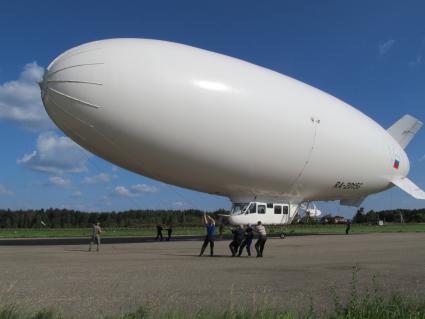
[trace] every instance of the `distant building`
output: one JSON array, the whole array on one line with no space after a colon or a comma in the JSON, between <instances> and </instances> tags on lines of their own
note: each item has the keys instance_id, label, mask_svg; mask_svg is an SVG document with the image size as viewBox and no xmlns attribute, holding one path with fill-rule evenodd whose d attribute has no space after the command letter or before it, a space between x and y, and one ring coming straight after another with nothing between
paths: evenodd
<instances>
[{"instance_id":1,"label":"distant building","mask_svg":"<svg viewBox=\"0 0 425 319\"><path fill-rule=\"evenodd\" d=\"M344 224L348 222L348 219L344 217L340 216L333 216L330 214L324 215L326 216L321 217L320 222L323 224Z\"/></svg>"},{"instance_id":2,"label":"distant building","mask_svg":"<svg viewBox=\"0 0 425 319\"><path fill-rule=\"evenodd\" d=\"M347 223L347 219L344 217L340 216L336 216L332 219L334 219L334 224L343 224Z\"/></svg>"}]
</instances>

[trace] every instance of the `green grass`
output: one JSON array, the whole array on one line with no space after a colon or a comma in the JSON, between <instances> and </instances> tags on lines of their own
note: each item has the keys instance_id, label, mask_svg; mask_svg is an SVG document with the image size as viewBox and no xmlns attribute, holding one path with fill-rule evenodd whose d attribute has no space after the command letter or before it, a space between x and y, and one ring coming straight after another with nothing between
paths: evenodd
<instances>
[{"instance_id":1,"label":"green grass","mask_svg":"<svg viewBox=\"0 0 425 319\"><path fill-rule=\"evenodd\" d=\"M92 230L91 228L70 228L68 229L0 229L0 238L42 238L65 237L84 237L91 236ZM130 236L156 236L156 228L152 227L147 228L112 228L110 229L106 228L105 227L101 237ZM173 236L178 235L203 235L205 232L205 228L201 227L177 227L173 229ZM167 235L166 231L163 231L163 236Z\"/></svg>"},{"instance_id":2,"label":"green grass","mask_svg":"<svg viewBox=\"0 0 425 319\"><path fill-rule=\"evenodd\" d=\"M263 301L260 305L252 305L251 307L237 308L231 303L223 310L202 310L198 312L190 312L181 310L171 309L161 312L156 311L146 306L141 306L134 311L115 315L109 315L102 318L107 319L258 319L337 319L401 319L405 318L414 319L425 319L425 299L407 297L400 294L394 293L386 299L382 296L374 278L373 283L373 288L367 287L362 295L358 294L357 281L357 269L354 268L349 297L345 303L341 302L342 297L332 290L334 309L326 312L317 312L311 302L309 308L300 311L286 310L281 302L278 307L270 305ZM42 309L34 312L23 310L15 305L7 305L0 307L0 319L64 319L60 312L50 309Z\"/></svg>"},{"instance_id":3,"label":"green grass","mask_svg":"<svg viewBox=\"0 0 425 319\"><path fill-rule=\"evenodd\" d=\"M69 229L0 229L0 238L41 238L64 237L86 237L91 235L91 228L71 228ZM280 234L283 230L285 234L290 235L325 234L341 234L345 233L345 225L288 225L283 227L273 226L267 227L269 234L273 235ZM350 233L384 233L407 232L425 232L425 224L415 224L387 224L383 226L367 225L352 225ZM155 227L145 227L141 228L105 228L102 237L115 236L156 236L156 231ZM173 236L184 235L205 235L205 228L201 226L198 227L177 227L173 228ZM231 235L229 230L226 226L225 235ZM162 233L166 236L166 230Z\"/></svg>"},{"instance_id":4,"label":"green grass","mask_svg":"<svg viewBox=\"0 0 425 319\"><path fill-rule=\"evenodd\" d=\"M24 310L17 306L12 304L13 305L7 305L0 307L0 319L63 319L62 315L58 312L54 310L50 309L42 309L35 311Z\"/></svg>"},{"instance_id":5,"label":"green grass","mask_svg":"<svg viewBox=\"0 0 425 319\"><path fill-rule=\"evenodd\" d=\"M120 314L103 316L104 319L222 319L312 319L316 318L327 319L401 319L405 318L414 319L425 319L425 300L424 296L409 297L395 292L391 294L385 293L388 297L384 297L375 276L372 281L372 287L366 286L363 293L359 294L358 283L358 268L353 266L351 285L348 296L340 296L335 288L330 291L333 298L333 309L319 312L314 308L312 300L306 309L297 311L285 309L283 303L278 301L278 306L269 304L264 297L258 304L254 304L249 307L237 308L230 297L229 305L223 309L210 310L206 309L196 312L185 311L172 308L162 312L156 311L148 306L140 306L136 310ZM26 310L13 304L0 306L0 319L63 319L61 312L54 309L42 309L34 311ZM347 300L342 303L342 299Z\"/></svg>"},{"instance_id":6,"label":"green grass","mask_svg":"<svg viewBox=\"0 0 425 319\"><path fill-rule=\"evenodd\" d=\"M333 298L333 309L326 311L319 311L315 310L311 299L309 306L302 310L289 310L284 308L284 304L278 301L279 306L269 304L263 299L259 305L255 304L250 307L240 308L236 308L231 301L226 309L222 310L206 310L195 313L184 312L173 309L161 314L151 310L147 307L140 307L135 311L105 318L106 319L151 319L155 318L162 319L244 319L331 319L402 319L406 318L413 319L425 319L425 298L418 297L414 298L410 297L394 292L387 298L383 297L382 291L379 287L375 275L372 281L372 287L365 286L364 293L360 294L357 285L358 268L353 266L351 285L349 295L345 302L342 302L343 297L337 293L335 288L330 291Z\"/></svg>"},{"instance_id":7,"label":"green grass","mask_svg":"<svg viewBox=\"0 0 425 319\"><path fill-rule=\"evenodd\" d=\"M408 224L387 224L383 226L371 225L352 224L351 226L350 233L384 233L407 232L425 232L425 223L410 223ZM346 225L312 225L293 225L283 226L282 228L274 227L270 229L271 231L270 233L276 232L280 232L281 228L287 235L306 234L340 234L345 233Z\"/></svg>"},{"instance_id":8,"label":"green grass","mask_svg":"<svg viewBox=\"0 0 425 319\"><path fill-rule=\"evenodd\" d=\"M353 266L350 294L348 300L344 305L341 301L341 297L337 293L335 289L331 291L334 302L334 309L333 313L327 314L322 318L337 319L400 319L404 318L415 319L425 319L425 298L422 296L415 299L408 297L397 292L393 292L387 299L383 297L375 276L372 281L374 287L365 287L365 291L362 296L358 292L357 282L358 268Z\"/></svg>"}]
</instances>

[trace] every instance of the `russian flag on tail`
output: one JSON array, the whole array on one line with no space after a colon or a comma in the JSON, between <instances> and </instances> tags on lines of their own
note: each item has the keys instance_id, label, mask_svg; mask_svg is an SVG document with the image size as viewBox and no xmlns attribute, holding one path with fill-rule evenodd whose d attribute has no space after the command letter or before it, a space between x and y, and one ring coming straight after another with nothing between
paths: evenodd
<instances>
[{"instance_id":1,"label":"russian flag on tail","mask_svg":"<svg viewBox=\"0 0 425 319\"><path fill-rule=\"evenodd\" d=\"M399 167L400 161L397 159L395 159L393 166L393 168L398 169Z\"/></svg>"}]
</instances>

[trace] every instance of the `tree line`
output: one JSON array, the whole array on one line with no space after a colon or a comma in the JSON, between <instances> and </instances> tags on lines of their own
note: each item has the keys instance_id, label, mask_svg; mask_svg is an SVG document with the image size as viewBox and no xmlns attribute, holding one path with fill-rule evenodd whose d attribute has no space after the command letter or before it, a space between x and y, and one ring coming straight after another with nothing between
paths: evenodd
<instances>
[{"instance_id":1,"label":"tree line","mask_svg":"<svg viewBox=\"0 0 425 319\"><path fill-rule=\"evenodd\" d=\"M121 212L84 212L74 210L49 208L51 209L27 210L0 210L0 228L84 228L91 227L92 223L100 222L103 227L146 227L160 224L178 226L199 226L204 212L200 210L191 209L187 210L132 210ZM404 222L409 223L414 222L418 223L425 222L425 208L421 209L402 209L364 212L364 208L359 208L353 218L352 223L360 223L375 224L380 220L387 222ZM225 210L218 210L211 213L219 224L226 220L220 215L226 215L230 213Z\"/></svg>"},{"instance_id":2,"label":"tree line","mask_svg":"<svg viewBox=\"0 0 425 319\"><path fill-rule=\"evenodd\" d=\"M84 228L91 227L94 223L99 222L105 227L134 227L151 226L159 224L178 226L199 226L204 212L199 210L192 209L186 210L132 210L121 212L87 212L65 209L52 209L26 210L0 210L0 228ZM229 214L222 209L212 213L218 220L221 218L219 214Z\"/></svg>"},{"instance_id":3,"label":"tree line","mask_svg":"<svg viewBox=\"0 0 425 319\"><path fill-rule=\"evenodd\" d=\"M425 223L425 208L417 209L406 209L384 210L375 212L374 210L370 210L369 212L365 213L363 208L359 208L353 218L353 223L360 223L375 224L380 220L385 222L400 223L398 222L411 223Z\"/></svg>"}]
</instances>

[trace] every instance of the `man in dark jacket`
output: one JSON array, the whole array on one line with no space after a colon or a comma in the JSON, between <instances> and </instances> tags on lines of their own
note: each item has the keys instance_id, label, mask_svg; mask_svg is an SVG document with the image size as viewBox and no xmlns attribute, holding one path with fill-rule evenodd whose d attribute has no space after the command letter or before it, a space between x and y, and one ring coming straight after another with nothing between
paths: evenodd
<instances>
[{"instance_id":1,"label":"man in dark jacket","mask_svg":"<svg viewBox=\"0 0 425 319\"><path fill-rule=\"evenodd\" d=\"M158 225L156 226L157 230L157 235L155 239L156 240L160 239L161 242L163 239L163 235L162 233L163 229L162 225Z\"/></svg>"},{"instance_id":2,"label":"man in dark jacket","mask_svg":"<svg viewBox=\"0 0 425 319\"><path fill-rule=\"evenodd\" d=\"M166 240L166 241L170 241L171 240L172 230L173 232L172 225L173 224L169 224L168 228L166 229L167 231L167 236L168 236Z\"/></svg>"},{"instance_id":3,"label":"man in dark jacket","mask_svg":"<svg viewBox=\"0 0 425 319\"><path fill-rule=\"evenodd\" d=\"M247 249L248 256L251 256L251 246L254 235L253 230L254 229L250 226L252 225L248 225L244 233L244 238L241 244L240 245L239 250L238 257L240 257L242 253L244 247L246 246L246 251Z\"/></svg>"},{"instance_id":4,"label":"man in dark jacket","mask_svg":"<svg viewBox=\"0 0 425 319\"><path fill-rule=\"evenodd\" d=\"M349 220L347 220L346 228L345 232L347 236L348 235L351 227L351 221Z\"/></svg>"},{"instance_id":5,"label":"man in dark jacket","mask_svg":"<svg viewBox=\"0 0 425 319\"><path fill-rule=\"evenodd\" d=\"M243 240L244 236L244 232L241 226L239 224L236 228L231 230L233 236L233 240L232 241L229 245L229 247L231 251L233 257L236 256L237 251L239 246Z\"/></svg>"}]
</instances>

